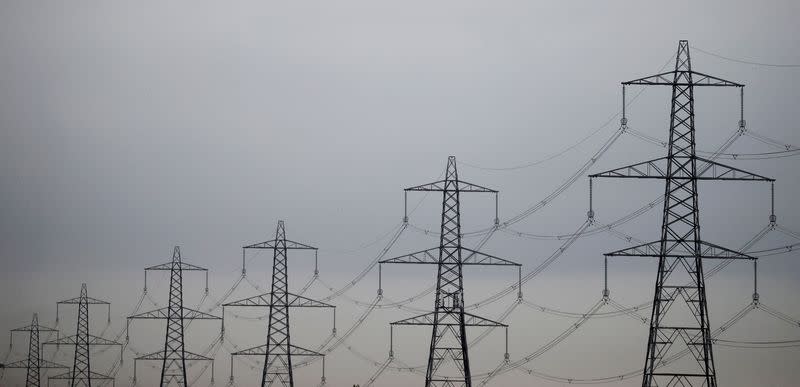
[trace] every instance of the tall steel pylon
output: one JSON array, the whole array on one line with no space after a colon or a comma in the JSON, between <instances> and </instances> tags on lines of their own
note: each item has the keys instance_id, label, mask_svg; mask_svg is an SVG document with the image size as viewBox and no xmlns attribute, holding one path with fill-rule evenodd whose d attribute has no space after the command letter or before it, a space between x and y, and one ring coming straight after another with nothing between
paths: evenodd
<instances>
[{"instance_id":1,"label":"tall steel pylon","mask_svg":"<svg viewBox=\"0 0 800 387\"><path fill-rule=\"evenodd\" d=\"M27 359L12 362L4 365L4 368L12 369L13 368L22 368L26 369L26 387L39 387L41 384L41 368L60 368L67 369L70 367L45 360L41 358L40 347L40 333L51 333L55 332L58 338L58 330L39 325L38 320L38 315L34 313L31 324L24 327L13 329L11 331L13 340L13 333L20 332L29 332L29 346Z\"/></svg>"},{"instance_id":2,"label":"tall steel pylon","mask_svg":"<svg viewBox=\"0 0 800 387\"><path fill-rule=\"evenodd\" d=\"M89 310L89 305L105 305L108 309L108 320L110 324L110 302L89 297L85 282L81 287L80 297L57 302L57 322L59 318L58 306L63 304L70 305L78 305L76 335L60 338L44 343L44 345L74 345L74 355L72 371L49 378L51 380L70 380L70 387L91 387L93 380L114 381L114 377L92 371L90 350L90 346L120 346L120 358L122 358L122 343L89 334L90 325Z\"/></svg>"},{"instance_id":3,"label":"tall steel pylon","mask_svg":"<svg viewBox=\"0 0 800 387\"><path fill-rule=\"evenodd\" d=\"M208 271L204 268L183 262L179 246L175 246L171 262L145 268L145 290L146 288L146 272L151 271L170 271L169 303L167 307L143 313L128 317L128 325L126 331L130 329L130 320L141 319L166 319L167 321L164 350L138 357L134 359L134 384L137 380L136 370L138 361L162 361L162 366L160 380L160 387L173 385L187 387L187 380L186 361L210 361L212 365L211 380L213 384L214 378L213 358L204 355L193 353L185 349L184 330L184 320L222 320L219 317L184 307L183 302L183 271L202 271L206 273L206 293L208 289Z\"/></svg>"},{"instance_id":4,"label":"tall steel pylon","mask_svg":"<svg viewBox=\"0 0 800 387\"><path fill-rule=\"evenodd\" d=\"M468 343L465 328L469 326L488 327L507 327L507 325L464 312L464 289L462 267L468 265L513 266L520 268L519 264L463 247L461 243L460 204L460 194L465 193L489 193L497 195L498 191L459 180L455 156L449 156L444 180L404 189L406 193L411 191L432 192L442 192L442 206L440 243L437 247L381 261L379 263L432 264L437 266L435 303L433 312L391 323L391 326L402 325L431 325L432 329L425 381L425 387L442 386L446 387L461 386L472 387L471 371L468 353ZM448 365L447 369L440 369L444 365ZM506 348L506 361L509 353Z\"/></svg>"},{"instance_id":5,"label":"tall steel pylon","mask_svg":"<svg viewBox=\"0 0 800 387\"><path fill-rule=\"evenodd\" d=\"M696 156L695 131L694 88L698 86L738 87L742 96L744 85L701 73L692 70L688 41L680 40L674 70L622 83L623 87L623 107L625 85L659 85L672 87L668 153L666 157L627 166L595 174L589 177L644 178L665 180L665 196L660 240L605 254L609 256L650 257L658 258L658 266L643 377L642 386L717 386L703 268L703 259L742 259L753 260L757 258L703 241L700 237L700 227L697 182L703 180L753 181L774 181L774 180ZM740 116L740 130L745 131L745 120ZM626 118L623 112L623 125L627 125Z\"/></svg>"},{"instance_id":6,"label":"tall steel pylon","mask_svg":"<svg viewBox=\"0 0 800 387\"><path fill-rule=\"evenodd\" d=\"M276 231L275 239L246 246L242 249L264 249L273 250L273 267L271 283L271 292L248 298L227 303L223 305L223 318L225 307L268 307L269 311L267 331L267 344L231 353L231 382L233 382L233 356L263 356L265 361L263 365L261 387L276 385L294 387L293 365L292 358L296 356L323 356L323 369L322 384L325 384L324 367L324 354L291 344L289 309L295 307L328 308L336 308L329 304L307 298L297 294L293 294L288 291L288 269L287 254L288 250L312 250L316 252L318 248L286 239L284 222L279 220ZM334 310L334 335L335 333L335 309Z\"/></svg>"}]
</instances>

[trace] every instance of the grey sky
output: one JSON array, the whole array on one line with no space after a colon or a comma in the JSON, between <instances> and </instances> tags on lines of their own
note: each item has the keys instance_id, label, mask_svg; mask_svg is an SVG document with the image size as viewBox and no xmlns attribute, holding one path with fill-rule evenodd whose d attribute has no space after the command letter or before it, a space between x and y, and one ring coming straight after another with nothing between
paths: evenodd
<instances>
[{"instance_id":1,"label":"grey sky","mask_svg":"<svg viewBox=\"0 0 800 387\"><path fill-rule=\"evenodd\" d=\"M240 245L272 238L277 219L285 219L289 238L319 246L321 267L333 287L347 282L385 245L385 239L369 244L401 222L403 187L433 181L443 172L448 154L457 155L463 179L500 190L500 219L513 216L546 196L584 163L617 126L617 120L562 156L533 167L510 171L488 171L467 166L508 167L548 157L588 136L620 109L620 82L657 72L674 53L680 38L694 46L731 57L771 63L800 63L796 1L558 2L511 1L299 2L143 2L129 3L8 1L0 3L0 258L5 295L0 331L26 324L35 310L52 322L51 307L57 300L77 293L82 281L116 303L120 315L138 300L142 267L167 261L173 245L180 244L189 261L211 268L213 289L219 296L233 281L240 264ZM788 143L800 144L796 108L800 102L800 69L736 64L693 50L693 65L697 70L744 83L748 128ZM737 249L768 222L770 189L764 185L719 183L701 185L702 233L715 242ZM600 294L603 252L625 245L621 239L603 233L581 241L526 292L551 304L586 309ZM639 366L644 328L633 323L634 339L609 323L558 351L541 367L562 374L602 375ZM698 149L713 150L737 127L739 98L734 90L697 91ZM584 177L549 206L515 226L515 230L551 235L572 232L585 219L588 186ZM800 220L793 201L800 193L796 157L769 160L724 162L776 178L778 222L790 229L800 230ZM800 360L797 348L765 352L724 349L720 372L750 363L745 373L777 386L800 376L784 359ZM595 207L599 220L611 222L651 200L664 190L660 182L601 182L597 185ZM777 256L761 265L765 296L799 318L797 254ZM655 137L666 138L669 91L649 88L629 108L630 127ZM746 301L751 288L749 265L732 265L711 295L723 297L712 308L714 323L720 323ZM533 267L557 248L560 242L529 240L503 232L488 243L485 250ZM633 305L650 292L654 266L644 263L613 263L614 292ZM626 135L598 162L595 171L663 155L664 149ZM626 343L616 364L578 369L563 364L583 351L580 340L606 347L612 334ZM415 294L434 279L432 270L392 268L383 274L397 299ZM530 352L569 322L538 321L534 312L511 323ZM385 357L386 322L410 312L385 311L352 340L378 359ZM374 369L346 352L331 354L333 386L364 382ZM468 271L466 297L470 299L513 282L515 272ZM468 230L486 226L494 216L491 197L466 199L463 226ZM660 213L657 209L620 229L644 240L657 239ZM411 218L420 228L437 229L440 197L428 196ZM434 246L434 238L408 230L392 251L396 254ZM298 257L292 262L293 287L300 287L311 270L312 257ZM768 152L776 149L743 136L730 152ZM776 338L757 329L772 323L754 319L739 336L755 340ZM373 298L377 276L373 272L352 294L365 300ZM382 387L420 381L418 376L395 373L379 380ZM340 325L349 326L359 310L341 299ZM264 285L270 264L255 259L253 278ZM504 381L516 385L546 382L519 374ZM794 243L788 236L774 236L759 249ZM753 385L739 373L724 385ZM474 368L486 372L500 359L490 358ZM227 355L219 354L219 375L227 373ZM403 288L403 277L419 282L417 290ZM595 362L604 355L590 354L583 362ZM317 370L304 372L312 384ZM771 366L751 365L770 358ZM427 298L414 306L428 308ZM496 317L503 308L485 312ZM798 330L781 332L797 338Z\"/></svg>"}]
</instances>

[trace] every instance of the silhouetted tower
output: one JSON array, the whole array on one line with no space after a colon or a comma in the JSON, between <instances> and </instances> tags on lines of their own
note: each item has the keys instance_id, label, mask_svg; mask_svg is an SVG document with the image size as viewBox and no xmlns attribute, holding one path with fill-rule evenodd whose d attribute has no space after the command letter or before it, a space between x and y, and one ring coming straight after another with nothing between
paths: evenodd
<instances>
[{"instance_id":1,"label":"silhouetted tower","mask_svg":"<svg viewBox=\"0 0 800 387\"><path fill-rule=\"evenodd\" d=\"M738 87L743 96L743 85L701 73L692 70L688 42L683 40L679 42L674 71L659 74L623 83L623 94L626 85L664 85L672 88L668 155L664 157L596 174L589 177L642 178L661 179L666 181L661 240L605 254L608 256L658 257L658 266L642 386L717 386L703 269L703 259L756 259L750 256L703 241L700 237L700 230L697 181L704 180L774 181L770 179L696 156L694 98L694 86ZM742 116L739 124L742 131L745 124ZM687 354L692 357L682 360ZM623 112L623 126L626 119Z\"/></svg>"},{"instance_id":2,"label":"silhouetted tower","mask_svg":"<svg viewBox=\"0 0 800 387\"><path fill-rule=\"evenodd\" d=\"M185 350L184 329L184 320L220 320L222 318L184 307L183 302L183 271L202 271L206 273L206 293L208 289L208 282L207 269L186 263L181 260L180 246L175 246L171 262L146 268L145 273L149 271L170 271L169 302L167 307L143 313L128 317L128 330L131 319L166 319L167 321L164 350L138 357L134 361L134 382L136 382L136 363L141 360L154 361L161 361L162 365L160 381L160 387L174 385L186 387L187 383L186 361L212 361L211 379L213 384L214 377L213 364L213 358L208 357Z\"/></svg>"},{"instance_id":3,"label":"silhouetted tower","mask_svg":"<svg viewBox=\"0 0 800 387\"><path fill-rule=\"evenodd\" d=\"M72 371L59 375L51 377L50 380L70 380L70 387L85 386L90 387L93 380L114 380L113 377L92 371L90 362L91 358L90 351L90 346L106 346L115 345L120 346L120 358L122 358L122 344L117 342L89 334L90 323L89 314L89 305L105 305L108 309L108 319L110 323L110 302L89 297L85 282L81 287L80 297L57 302L57 322L59 318L58 306L62 304L68 304L78 305L77 322L77 330L75 335L57 339L43 344L48 345L74 345L75 350Z\"/></svg>"},{"instance_id":4,"label":"silhouetted tower","mask_svg":"<svg viewBox=\"0 0 800 387\"><path fill-rule=\"evenodd\" d=\"M459 180L455 156L449 156L444 180L405 189L405 191L442 192L442 207L440 245L434 248L382 261L379 263L436 264L438 269L437 278L434 311L429 313L395 322L390 325L432 325L432 331L426 375L425 386L472 386L466 326L507 327L506 325L464 312L464 292L462 266L470 265L514 266L520 268L519 264L463 247L461 243L460 193L491 193L497 195L498 191ZM439 369L444 364L449 364L448 369Z\"/></svg>"},{"instance_id":5,"label":"silhouetted tower","mask_svg":"<svg viewBox=\"0 0 800 387\"><path fill-rule=\"evenodd\" d=\"M69 367L45 360L41 358L40 347L40 332L50 333L55 332L57 336L59 330L38 325L38 315L34 314L31 324L27 326L11 330L13 341L13 333L18 332L29 332L29 346L27 359L13 362L4 365L5 368L24 368L27 370L26 381L26 387L36 386L37 387L41 385L41 368L59 368L68 369Z\"/></svg>"},{"instance_id":6,"label":"silhouetted tower","mask_svg":"<svg viewBox=\"0 0 800 387\"><path fill-rule=\"evenodd\" d=\"M313 250L317 252L317 248L286 239L284 223L281 219L278 223L275 238L276 239L246 246L242 249L268 249L273 250L273 267L271 285L272 292L228 303L223 305L223 316L225 307L235 306L240 307L269 307L269 316L267 330L267 344L232 353L231 356L249 355L264 356L265 361L262 373L261 387L266 387L278 382L280 386L294 387L292 364L292 358L296 356L325 356L323 354L291 344L289 309L293 307L334 308L333 305L314 300L288 292L288 269L287 254L288 250ZM231 381L233 381L233 368L231 368ZM321 383L325 383L324 370Z\"/></svg>"}]
</instances>

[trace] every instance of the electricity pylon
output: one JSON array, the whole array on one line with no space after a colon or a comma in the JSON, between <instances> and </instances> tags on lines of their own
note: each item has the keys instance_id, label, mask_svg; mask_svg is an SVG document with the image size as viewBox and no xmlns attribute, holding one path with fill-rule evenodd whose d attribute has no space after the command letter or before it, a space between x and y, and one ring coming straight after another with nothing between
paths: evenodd
<instances>
[{"instance_id":1,"label":"electricity pylon","mask_svg":"<svg viewBox=\"0 0 800 387\"><path fill-rule=\"evenodd\" d=\"M772 179L696 156L695 131L694 88L699 86L736 87L742 92L744 85L701 73L692 70L688 41L680 40L674 70L622 83L623 89L628 85L659 85L672 87L668 153L666 157L647 161L591 175L589 179L597 177L660 179L666 182L662 224L660 240L605 254L607 256L650 257L658 258L658 267L643 377L642 386L717 386L703 268L703 259L740 259L753 260L757 258L703 241L700 237L700 227L697 182L703 180L752 181L772 182ZM684 307L685 314L675 309L676 302ZM744 117L739 122L740 130L744 130ZM691 359L680 359L689 354Z\"/></svg>"},{"instance_id":2,"label":"electricity pylon","mask_svg":"<svg viewBox=\"0 0 800 387\"><path fill-rule=\"evenodd\" d=\"M184 320L221 320L221 318L192 309L183 306L183 290L182 277L183 271L204 271L206 275L206 292L208 291L207 274L207 269L186 263L181 260L180 246L175 246L171 262L145 268L145 274L149 271L170 271L170 279L169 302L167 307L135 315L128 317L128 330L131 319L166 319L167 323L164 350L138 357L134 359L134 384L137 377L136 372L137 362L141 360L150 361L162 361L160 383L162 387L174 384L179 386L186 387L187 383L186 361L210 361L212 365L211 382L213 383L214 377L213 358L208 357L185 350L184 329Z\"/></svg>"},{"instance_id":3,"label":"electricity pylon","mask_svg":"<svg viewBox=\"0 0 800 387\"><path fill-rule=\"evenodd\" d=\"M459 180L455 156L449 156L444 180L404 189L405 191L442 192L442 209L440 243L437 247L381 261L379 263L432 264L437 266L438 271L437 275L434 311L418 316L391 323L391 325L431 325L432 330L425 382L425 387L442 386L446 387L463 386L468 387L472 386L466 327L507 327L507 325L464 312L464 292L462 268L467 265L514 266L520 268L519 264L463 247L461 243L460 193L492 193L496 195L498 191ZM440 370L440 366L448 364L448 369ZM506 349L506 361L508 357Z\"/></svg>"},{"instance_id":4,"label":"electricity pylon","mask_svg":"<svg viewBox=\"0 0 800 387\"><path fill-rule=\"evenodd\" d=\"M89 305L104 305L108 307L108 319L110 323L110 302L88 297L87 286L83 283L81 289L79 297L57 302L57 322L59 317L58 306L62 304L73 305L78 305L77 324L77 331L75 335L61 338L44 343L44 345L74 345L75 349L72 371L48 378L52 380L70 380L70 387L91 387L93 380L107 381L111 380L113 385L114 377L98 373L91 370L90 357L90 346L120 346L120 358L122 358L122 343L89 334Z\"/></svg>"},{"instance_id":5,"label":"electricity pylon","mask_svg":"<svg viewBox=\"0 0 800 387\"><path fill-rule=\"evenodd\" d=\"M12 362L4 365L4 368L24 368L27 370L26 381L26 387L39 387L41 384L41 368L60 368L67 369L70 367L42 359L40 352L40 332L50 333L55 332L58 337L58 330L39 325L38 322L38 315L34 313L31 324L27 326L11 330L13 340L13 333L18 332L29 332L29 346L27 359Z\"/></svg>"},{"instance_id":6,"label":"electricity pylon","mask_svg":"<svg viewBox=\"0 0 800 387\"><path fill-rule=\"evenodd\" d=\"M326 355L291 344L289 309L295 307L328 308L336 308L332 305L294 294L288 292L288 269L287 254L288 250L312 250L316 252L318 248L286 239L284 222L279 219L277 227L275 239L243 247L243 249L266 249L273 250L273 270L271 284L271 292L232 302L223 305L223 318L224 316L224 307L269 307L267 334L267 344L231 353L231 356L263 356L265 360L262 372L261 386L266 387L278 383L283 386L294 387L292 357L297 356L323 356L323 364ZM233 381L233 364L231 364L231 381ZM325 384L324 365L322 383Z\"/></svg>"}]
</instances>

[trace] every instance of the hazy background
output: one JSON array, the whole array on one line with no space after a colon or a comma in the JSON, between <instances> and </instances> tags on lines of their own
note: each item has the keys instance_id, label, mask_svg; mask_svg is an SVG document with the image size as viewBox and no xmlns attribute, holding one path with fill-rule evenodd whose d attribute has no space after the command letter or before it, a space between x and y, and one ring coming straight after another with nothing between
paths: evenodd
<instances>
[{"instance_id":1,"label":"hazy background","mask_svg":"<svg viewBox=\"0 0 800 387\"><path fill-rule=\"evenodd\" d=\"M60 2L7 0L0 3L0 259L2 263L0 332L27 324L35 311L47 325L54 325L56 301L77 296L82 282L89 283L89 295L113 302L111 327L101 308L92 312L92 331L113 338L142 294L142 267L169 261L173 245L181 245L185 261L211 268L211 293L202 308L210 307L235 282L241 270L241 245L272 239L277 219L285 219L288 238L320 247L320 279L336 289L351 280L388 243L384 237L403 219L403 188L439 179L449 155L457 155L462 179L500 190L500 218L509 218L545 197L585 162L616 129L618 119L601 128L620 108L620 82L658 72L675 52L678 40L730 57L768 63L800 64L796 1L556 2L498 1L172 2ZM558 376L586 378L620 375L642 367L647 325L627 317L592 319L570 338L526 367ZM800 144L797 109L800 98L800 69L744 65L693 51L694 69L747 84L745 113L749 128L790 144ZM573 312L584 312L601 297L602 253L627 246L626 242L602 232L580 240L550 268L523 288L528 301ZM769 188L765 183L701 183L700 205L704 239L737 249L769 222ZM714 349L721 386L790 386L799 378L800 348L745 349L718 346ZM378 367L355 353L383 362L388 350L388 323L415 313L394 308L375 310L357 332L327 358L328 385L364 384ZM712 151L737 128L738 92L705 88L696 92L698 149ZM759 266L761 300L782 312L800 318L797 252L764 258ZM588 199L586 178L513 230L552 235L572 232L584 221ZM595 188L595 208L599 222L612 222L664 193L662 181L599 181ZM512 361L531 353L576 321L520 307L509 317ZM765 160L722 162L775 177L778 223L800 231L795 199L800 192L796 157ZM752 266L737 262L708 282L712 325L717 327L751 300ZM656 266L646 260L615 260L610 267L611 296L627 307L651 299ZM629 107L630 126L653 137L667 138L669 88L649 88ZM559 247L558 240L532 240L498 232L483 250L534 267ZM724 336L730 340L797 340L800 329L755 310ZM391 299L409 298L434 283L433 267L384 267L384 293ZM163 349L164 323L136 321L116 385L130 386L134 354ZM591 171L597 171L664 155L664 149L625 134ZM313 349L330 333L330 313L301 311L293 313L293 343ZM516 280L511 269L470 269L465 273L467 303L476 301ZM339 333L350 327L363 310L349 299L372 301L378 284L374 271L344 296L335 300ZM412 367L425 363L429 328L395 330L396 358ZM226 316L229 340L241 348L264 344L265 322ZM503 359L503 335L498 330L470 352L474 374L490 371ZM472 195L463 201L463 227L466 232L492 224L493 198ZM438 230L440 195L413 195L411 222L423 229ZM658 208L619 229L643 240L658 239L661 212ZM388 256L436 246L436 238L409 228ZM219 324L196 321L189 330L188 349L200 353L214 338ZM291 253L291 289L298 290L313 272L313 254ZM260 287L268 286L271 255L249 255L248 279ZM494 379L492 386L562 385L516 371ZM424 376L388 369L375 386L421 384ZM186 274L186 305L195 306L202 298L202 275ZM237 384L254 385L261 374L256 363L236 363ZM586 138L584 142L552 160L527 168L494 172L467 166L508 167L546 158ZM161 307L167 298L167 274L149 277L149 294ZM228 382L230 347L217 350L216 386ZM776 149L742 136L729 152L768 152ZM320 379L320 363L296 371L298 386L315 385ZM160 362L139 365L140 385L156 385ZM766 249L798 242L775 232L753 249ZM494 319L514 301L513 295L477 312ZM94 371L105 372L114 360L115 350L93 356ZM20 360L27 350L27 339L20 334L5 359ZM58 328L74 335L75 309L65 308ZM24 384L24 370L7 370L0 386ZM259 291L246 282L229 299L253 296ZM320 298L330 293L318 282L306 294ZM71 364L71 350L63 347L54 360ZM427 296L411 305L427 311L433 303ZM638 386L638 376L612 385ZM139 311L156 308L147 298ZM243 316L258 316L263 311L241 311ZM209 383L207 372L196 385Z\"/></svg>"}]
</instances>

